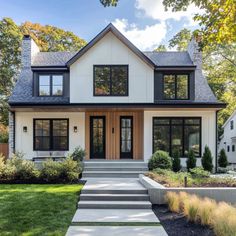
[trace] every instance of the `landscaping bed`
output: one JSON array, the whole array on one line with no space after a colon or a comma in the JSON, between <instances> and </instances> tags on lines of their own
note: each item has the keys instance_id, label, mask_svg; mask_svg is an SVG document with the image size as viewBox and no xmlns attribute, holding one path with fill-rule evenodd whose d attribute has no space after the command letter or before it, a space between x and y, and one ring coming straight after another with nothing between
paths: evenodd
<instances>
[{"instance_id":1,"label":"landscaping bed","mask_svg":"<svg viewBox=\"0 0 236 236\"><path fill-rule=\"evenodd\" d=\"M156 215L169 236L178 236L182 235L189 236L200 236L198 235L205 236L213 236L215 235L213 231L213 230L206 226L204 226L190 222L181 214L169 211L168 206L166 205L153 205L153 210Z\"/></svg>"},{"instance_id":2,"label":"landscaping bed","mask_svg":"<svg viewBox=\"0 0 236 236\"><path fill-rule=\"evenodd\" d=\"M79 195L83 185L81 184L46 184L42 185L38 184L17 184L12 185L8 184L2 184L0 187L0 229L1 235L59 235L65 235L66 232L70 224L75 211Z\"/></svg>"},{"instance_id":3,"label":"landscaping bed","mask_svg":"<svg viewBox=\"0 0 236 236\"><path fill-rule=\"evenodd\" d=\"M187 187L236 187L236 179L228 177L222 178L224 177L213 177L201 175L195 175L188 172L174 172L169 170L155 169L155 170L148 172L146 175L160 184L168 188L169 187L185 187L185 177L187 177Z\"/></svg>"}]
</instances>

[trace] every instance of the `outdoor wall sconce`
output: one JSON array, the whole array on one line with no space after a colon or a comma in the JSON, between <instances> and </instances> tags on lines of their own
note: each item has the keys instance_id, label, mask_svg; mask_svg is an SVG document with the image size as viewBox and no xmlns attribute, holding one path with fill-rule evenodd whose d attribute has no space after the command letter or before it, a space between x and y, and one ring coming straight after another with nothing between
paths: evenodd
<instances>
[{"instance_id":1,"label":"outdoor wall sconce","mask_svg":"<svg viewBox=\"0 0 236 236\"><path fill-rule=\"evenodd\" d=\"M23 126L23 132L27 132L27 126Z\"/></svg>"},{"instance_id":2,"label":"outdoor wall sconce","mask_svg":"<svg viewBox=\"0 0 236 236\"><path fill-rule=\"evenodd\" d=\"M74 126L74 132L77 133L78 131L78 130L77 126Z\"/></svg>"}]
</instances>

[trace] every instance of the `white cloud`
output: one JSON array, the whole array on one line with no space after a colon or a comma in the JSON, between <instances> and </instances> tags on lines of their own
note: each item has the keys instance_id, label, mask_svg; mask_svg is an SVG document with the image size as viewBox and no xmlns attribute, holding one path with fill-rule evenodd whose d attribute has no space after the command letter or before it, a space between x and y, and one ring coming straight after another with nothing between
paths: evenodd
<instances>
[{"instance_id":1,"label":"white cloud","mask_svg":"<svg viewBox=\"0 0 236 236\"><path fill-rule=\"evenodd\" d=\"M147 26L140 30L136 24L129 24L129 23L127 19L116 19L113 23L121 32L123 34L136 46L141 50L152 50L159 45L161 41L165 38L167 31L167 27L165 22L163 21L160 23L155 24Z\"/></svg>"},{"instance_id":2,"label":"white cloud","mask_svg":"<svg viewBox=\"0 0 236 236\"><path fill-rule=\"evenodd\" d=\"M165 21L169 19L173 19L178 21L183 17L185 17L188 22L188 25L191 26L198 24L192 20L193 16L197 13L201 13L203 11L197 7L193 4L192 4L188 7L186 11L184 11L172 12L171 10L165 11L164 7L162 3L162 0L136 0L135 6L139 11L144 12L144 16L149 17L156 20Z\"/></svg>"}]
</instances>

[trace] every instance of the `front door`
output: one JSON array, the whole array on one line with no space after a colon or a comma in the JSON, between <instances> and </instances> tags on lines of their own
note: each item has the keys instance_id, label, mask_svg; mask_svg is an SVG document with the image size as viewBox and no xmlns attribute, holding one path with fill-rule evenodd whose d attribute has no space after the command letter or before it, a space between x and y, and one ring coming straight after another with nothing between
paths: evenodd
<instances>
[{"instance_id":1,"label":"front door","mask_svg":"<svg viewBox=\"0 0 236 236\"><path fill-rule=\"evenodd\" d=\"M105 125L105 116L91 116L90 119L90 158L93 159L105 159Z\"/></svg>"},{"instance_id":2,"label":"front door","mask_svg":"<svg viewBox=\"0 0 236 236\"><path fill-rule=\"evenodd\" d=\"M121 116L120 119L120 159L125 158L123 159L130 158L128 159L133 158L133 117L131 116Z\"/></svg>"}]
</instances>

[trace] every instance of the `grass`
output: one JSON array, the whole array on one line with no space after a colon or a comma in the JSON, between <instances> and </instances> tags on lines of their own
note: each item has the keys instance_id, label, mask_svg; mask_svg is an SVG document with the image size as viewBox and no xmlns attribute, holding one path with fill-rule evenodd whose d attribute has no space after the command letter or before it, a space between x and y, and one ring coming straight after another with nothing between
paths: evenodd
<instances>
[{"instance_id":1,"label":"grass","mask_svg":"<svg viewBox=\"0 0 236 236\"><path fill-rule=\"evenodd\" d=\"M54 184L50 185L46 184L42 185L36 184L12 185L2 184L0 187L0 236L11 235L33 236L41 235L54 236L65 235L65 234L75 212L79 194L83 186L84 185L78 184L67 185L61 184Z\"/></svg>"},{"instance_id":2,"label":"grass","mask_svg":"<svg viewBox=\"0 0 236 236\"><path fill-rule=\"evenodd\" d=\"M179 193L169 192L166 195L167 201L170 211L174 211L184 215L189 221L199 224L208 226L212 228L214 232L217 236L236 236L236 208L229 204L224 202L217 203L217 202L208 198L202 198L182 192ZM174 202L174 208L172 207Z\"/></svg>"},{"instance_id":3,"label":"grass","mask_svg":"<svg viewBox=\"0 0 236 236\"><path fill-rule=\"evenodd\" d=\"M228 177L227 178L211 177L196 177L187 172L176 172L178 173L168 170L156 169L152 171L145 174L157 182L165 186L166 187L184 187L184 177L187 176L187 187L236 187L236 180Z\"/></svg>"}]
</instances>

